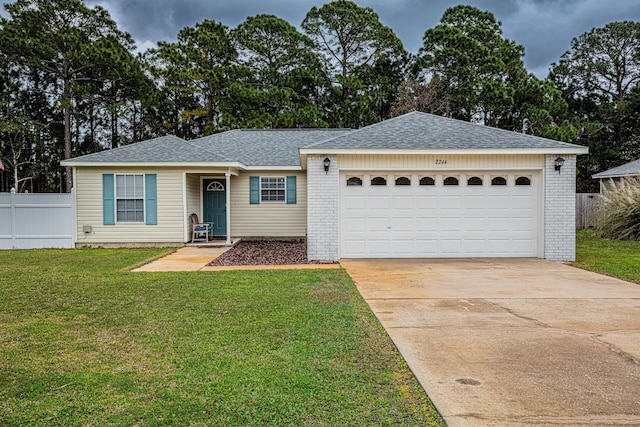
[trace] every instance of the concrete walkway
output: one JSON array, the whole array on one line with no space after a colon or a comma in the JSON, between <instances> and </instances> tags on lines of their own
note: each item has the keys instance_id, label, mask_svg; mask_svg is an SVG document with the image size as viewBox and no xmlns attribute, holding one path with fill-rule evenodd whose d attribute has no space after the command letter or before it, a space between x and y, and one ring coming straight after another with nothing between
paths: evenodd
<instances>
[{"instance_id":1,"label":"concrete walkway","mask_svg":"<svg viewBox=\"0 0 640 427\"><path fill-rule=\"evenodd\" d=\"M231 248L227 246L219 246L215 247L184 247L166 256L159 258L131 271L138 272L199 271L219 271L242 270L263 270L267 269L274 270L297 269L330 269L343 268L338 264L305 264L283 265L256 265L234 266L208 266L206 265Z\"/></svg>"},{"instance_id":2,"label":"concrete walkway","mask_svg":"<svg viewBox=\"0 0 640 427\"><path fill-rule=\"evenodd\" d=\"M575 426L640 425L640 286L567 266L538 259L468 259L464 260L345 260L341 262L385 328L449 426L504 426L549 425Z\"/></svg>"},{"instance_id":3,"label":"concrete walkway","mask_svg":"<svg viewBox=\"0 0 640 427\"><path fill-rule=\"evenodd\" d=\"M176 271L197 271L201 270L209 263L231 248L223 245L217 247L183 247L168 255L157 259L151 262L133 270L135 272L153 272Z\"/></svg>"}]
</instances>

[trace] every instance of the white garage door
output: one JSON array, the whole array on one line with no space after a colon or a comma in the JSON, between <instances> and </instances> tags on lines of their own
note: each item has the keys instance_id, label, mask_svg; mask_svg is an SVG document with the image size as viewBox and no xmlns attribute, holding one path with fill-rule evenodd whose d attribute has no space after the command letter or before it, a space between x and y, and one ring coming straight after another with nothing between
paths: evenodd
<instances>
[{"instance_id":1,"label":"white garage door","mask_svg":"<svg viewBox=\"0 0 640 427\"><path fill-rule=\"evenodd\" d=\"M541 179L538 171L518 172L484 172L393 173L389 172L341 173L340 232L342 258L471 257L539 257L539 231Z\"/></svg>"}]
</instances>

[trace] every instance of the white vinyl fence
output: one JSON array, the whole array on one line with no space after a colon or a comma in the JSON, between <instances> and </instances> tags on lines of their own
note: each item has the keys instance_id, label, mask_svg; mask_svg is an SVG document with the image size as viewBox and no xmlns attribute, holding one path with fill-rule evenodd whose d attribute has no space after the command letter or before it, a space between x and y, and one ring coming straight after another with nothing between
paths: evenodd
<instances>
[{"instance_id":1,"label":"white vinyl fence","mask_svg":"<svg viewBox=\"0 0 640 427\"><path fill-rule=\"evenodd\" d=\"M30 194L0 193L0 249L64 248L73 248L75 244L74 205L74 193L56 194Z\"/></svg>"}]
</instances>

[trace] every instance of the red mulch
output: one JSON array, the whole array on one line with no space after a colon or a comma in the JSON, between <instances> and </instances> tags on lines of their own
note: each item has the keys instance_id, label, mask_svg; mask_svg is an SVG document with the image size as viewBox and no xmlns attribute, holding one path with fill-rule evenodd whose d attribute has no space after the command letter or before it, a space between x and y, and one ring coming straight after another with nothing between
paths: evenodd
<instances>
[{"instance_id":1,"label":"red mulch","mask_svg":"<svg viewBox=\"0 0 640 427\"><path fill-rule=\"evenodd\" d=\"M242 241L233 246L232 248L208 264L208 266L225 266L248 265L278 265L301 264L310 264L307 258L306 245L304 241L286 241L270 240L268 241Z\"/></svg>"}]
</instances>

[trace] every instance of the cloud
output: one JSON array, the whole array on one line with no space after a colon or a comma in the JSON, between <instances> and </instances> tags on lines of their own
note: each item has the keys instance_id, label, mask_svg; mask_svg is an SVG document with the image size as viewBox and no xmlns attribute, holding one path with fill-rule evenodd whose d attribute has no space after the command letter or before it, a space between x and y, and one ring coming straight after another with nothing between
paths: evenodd
<instances>
[{"instance_id":1,"label":"cloud","mask_svg":"<svg viewBox=\"0 0 640 427\"><path fill-rule=\"evenodd\" d=\"M561 54L568 50L572 39L595 27L602 27L609 22L627 20L640 20L640 0L498 0L355 0L359 5L373 8L378 14L382 22L394 30L408 51L416 53L421 46L425 31L437 25L446 9L462 3L492 12L502 24L504 36L525 47L525 64L528 70L541 77L546 76L550 64L558 60ZM108 10L121 29L130 33L135 38L139 51L148 46L154 46L159 41L175 41L179 30L207 19L212 19L234 28L248 17L263 13L275 15L298 27L312 6L320 6L330 0L96 0L87 0L88 7L99 4Z\"/></svg>"}]
</instances>

